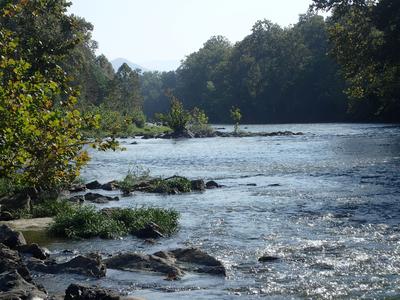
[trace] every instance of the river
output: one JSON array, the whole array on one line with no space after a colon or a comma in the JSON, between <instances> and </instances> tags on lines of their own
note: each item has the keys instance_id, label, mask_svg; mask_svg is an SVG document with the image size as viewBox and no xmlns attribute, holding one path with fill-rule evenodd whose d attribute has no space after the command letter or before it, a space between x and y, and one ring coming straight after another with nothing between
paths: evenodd
<instances>
[{"instance_id":1,"label":"river","mask_svg":"<svg viewBox=\"0 0 400 300\"><path fill-rule=\"evenodd\" d=\"M138 144L131 144L134 139L124 139L120 142L127 150L122 152L94 152L92 160L82 173L87 181L96 179L103 182L124 177L129 168L136 166L148 168L154 176L180 175L216 181L226 187L198 193L165 196L139 193L98 207L116 206L129 207L154 206L175 209L181 213L179 233L152 245L132 237L116 240L54 241L47 246L53 254L61 256L64 249L77 250L84 253L98 251L106 255L124 251L135 251L147 253L179 247L196 246L221 260L227 268L227 279L205 275L188 274L180 281L166 281L159 275L109 270L105 279L84 281L88 284L96 284L148 299L246 299L263 298L270 299L382 298L400 295L400 126L375 124L290 124L286 125L242 125L242 129L255 132L286 130L305 132L302 136L186 139L182 140L136 139ZM63 291L71 281L81 282L83 278L73 275L43 275L37 279L50 291ZM264 254L279 256L279 261L261 264L257 259ZM118 192L105 192L114 196Z\"/></svg>"}]
</instances>

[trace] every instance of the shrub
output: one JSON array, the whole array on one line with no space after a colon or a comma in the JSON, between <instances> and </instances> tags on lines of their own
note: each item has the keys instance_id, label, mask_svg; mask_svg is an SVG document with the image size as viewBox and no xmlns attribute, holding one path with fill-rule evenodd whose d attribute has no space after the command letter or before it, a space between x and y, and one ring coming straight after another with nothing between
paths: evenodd
<instances>
[{"instance_id":1,"label":"shrub","mask_svg":"<svg viewBox=\"0 0 400 300\"><path fill-rule=\"evenodd\" d=\"M111 210L110 216L112 219L121 221L123 223L130 233L134 234L139 230L143 229L146 225L152 222L158 225L162 234L170 235L176 232L178 225L179 213L173 210L167 210L159 208L139 208L137 209L115 209Z\"/></svg>"},{"instance_id":2,"label":"shrub","mask_svg":"<svg viewBox=\"0 0 400 300\"><path fill-rule=\"evenodd\" d=\"M175 192L176 191L183 193L191 192L191 181L186 178L182 177L174 176L174 177L167 179L161 179L154 181L151 186L149 192L161 193L165 193L170 194Z\"/></svg>"},{"instance_id":3,"label":"shrub","mask_svg":"<svg viewBox=\"0 0 400 300\"><path fill-rule=\"evenodd\" d=\"M128 193L132 190L134 186L141 182L146 181L150 179L150 171L140 166L136 166L128 170L128 173L123 180L118 182L118 185L120 188L124 193Z\"/></svg>"},{"instance_id":4,"label":"shrub","mask_svg":"<svg viewBox=\"0 0 400 300\"><path fill-rule=\"evenodd\" d=\"M170 235L176 231L178 226L179 213L173 210L167 210L159 208L146 208L128 209L114 208L108 209L108 213L96 211L95 206L76 206L65 213L61 212L55 217L54 222L49 229L49 232L55 235L74 239L81 238L101 237L102 238L114 238L126 235L129 233L135 234L138 230L142 229L151 222L157 224L160 228L162 234Z\"/></svg>"},{"instance_id":5,"label":"shrub","mask_svg":"<svg viewBox=\"0 0 400 300\"><path fill-rule=\"evenodd\" d=\"M163 124L171 128L174 133L180 133L184 132L187 128L188 124L191 119L191 116L189 112L185 110L181 101L173 95L169 95L171 101L170 110L168 114L158 114L157 117Z\"/></svg>"},{"instance_id":6,"label":"shrub","mask_svg":"<svg viewBox=\"0 0 400 300\"><path fill-rule=\"evenodd\" d=\"M50 227L49 230L52 234L69 238L89 238L94 237L109 238L113 238L127 234L127 230L123 223L108 217L107 216L96 211L95 207L91 206L81 206L65 213L61 213L56 216L53 223Z\"/></svg>"}]
</instances>

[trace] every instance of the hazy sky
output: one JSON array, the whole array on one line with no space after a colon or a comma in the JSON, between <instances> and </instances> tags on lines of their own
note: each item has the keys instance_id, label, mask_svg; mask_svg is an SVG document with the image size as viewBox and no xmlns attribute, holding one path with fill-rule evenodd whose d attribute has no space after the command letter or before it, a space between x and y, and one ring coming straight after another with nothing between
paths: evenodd
<instances>
[{"instance_id":1,"label":"hazy sky","mask_svg":"<svg viewBox=\"0 0 400 300\"><path fill-rule=\"evenodd\" d=\"M296 23L299 14L305 13L311 0L72 0L71 12L86 19L94 25L93 38L99 42L99 53L104 53L110 60L120 57L126 58L135 63L144 64L157 60L168 60L179 61L192 52L198 50L207 39L214 35L223 35L233 42L238 41L250 33L251 28L257 20L268 19L283 26Z\"/></svg>"}]
</instances>

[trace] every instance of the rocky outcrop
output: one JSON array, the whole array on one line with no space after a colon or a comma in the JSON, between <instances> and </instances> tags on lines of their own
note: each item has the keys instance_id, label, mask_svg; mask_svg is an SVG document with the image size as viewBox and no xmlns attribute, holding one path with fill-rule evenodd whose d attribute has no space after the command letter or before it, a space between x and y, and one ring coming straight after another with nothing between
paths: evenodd
<instances>
[{"instance_id":1,"label":"rocky outcrop","mask_svg":"<svg viewBox=\"0 0 400 300\"><path fill-rule=\"evenodd\" d=\"M17 247L18 252L25 254L30 255L35 258L42 260L44 260L48 258L49 256L49 252L35 243L27 245L24 245Z\"/></svg>"},{"instance_id":2,"label":"rocky outcrop","mask_svg":"<svg viewBox=\"0 0 400 300\"><path fill-rule=\"evenodd\" d=\"M164 274L170 276L179 277L183 275L183 271L175 265L173 261L158 256L152 255L141 254L135 253L127 253L123 254L119 254L111 258L104 260L107 268L123 270L128 271L140 271L155 272Z\"/></svg>"},{"instance_id":3,"label":"rocky outcrop","mask_svg":"<svg viewBox=\"0 0 400 300\"><path fill-rule=\"evenodd\" d=\"M0 299L20 299L24 300L39 299L47 299L47 295L45 291L37 286L33 282L29 282L24 279L15 269L11 271L5 272L0 274Z\"/></svg>"},{"instance_id":4,"label":"rocky outcrop","mask_svg":"<svg viewBox=\"0 0 400 300\"><path fill-rule=\"evenodd\" d=\"M1 197L0 200L0 211L4 212L9 211L7 212L12 212L18 210L29 210L31 207L31 198L29 194L25 192L22 192L11 196L7 195Z\"/></svg>"},{"instance_id":5,"label":"rocky outcrop","mask_svg":"<svg viewBox=\"0 0 400 300\"><path fill-rule=\"evenodd\" d=\"M108 191L112 191L118 189L118 182L116 181L111 181L107 183L106 183L101 186L101 189Z\"/></svg>"},{"instance_id":6,"label":"rocky outcrop","mask_svg":"<svg viewBox=\"0 0 400 300\"><path fill-rule=\"evenodd\" d=\"M28 263L28 268L32 270L44 273L56 274L61 273L72 273L99 278L104 277L106 273L106 266L102 261L100 256L96 254L91 254L87 256L78 256L65 263L57 263L53 260L42 261L34 259L31 259Z\"/></svg>"},{"instance_id":7,"label":"rocky outcrop","mask_svg":"<svg viewBox=\"0 0 400 300\"><path fill-rule=\"evenodd\" d=\"M91 287L78 284L71 284L67 289L65 293L65 300L119 300L120 296L116 292L98 287Z\"/></svg>"},{"instance_id":8,"label":"rocky outcrop","mask_svg":"<svg viewBox=\"0 0 400 300\"><path fill-rule=\"evenodd\" d=\"M213 257L201 250L196 248L189 248L187 249L178 249L170 251L161 251L157 252L152 255L148 255L135 253L131 253L119 254L104 261L107 267L113 269L117 269L129 271L146 271L162 273L168 277L177 279L183 276L187 272L208 273L206 274L226 276L226 270L222 263Z\"/></svg>"},{"instance_id":9,"label":"rocky outcrop","mask_svg":"<svg viewBox=\"0 0 400 300\"><path fill-rule=\"evenodd\" d=\"M8 247L12 249L14 249L20 246L26 245L27 244L25 239L22 233L12 230L8 225L2 224L4 225L0 225L0 243L1 243Z\"/></svg>"},{"instance_id":10,"label":"rocky outcrop","mask_svg":"<svg viewBox=\"0 0 400 300\"><path fill-rule=\"evenodd\" d=\"M25 280L30 281L31 281L31 277L29 272L22 260L20 254L16 251L9 248L3 244L0 244L0 273L2 273L12 271L17 271Z\"/></svg>"}]
</instances>

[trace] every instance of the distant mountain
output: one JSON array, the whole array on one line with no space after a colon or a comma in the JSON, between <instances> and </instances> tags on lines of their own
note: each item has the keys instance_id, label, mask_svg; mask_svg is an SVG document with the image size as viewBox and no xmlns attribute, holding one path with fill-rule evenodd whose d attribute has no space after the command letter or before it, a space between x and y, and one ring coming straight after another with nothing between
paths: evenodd
<instances>
[{"instance_id":1,"label":"distant mountain","mask_svg":"<svg viewBox=\"0 0 400 300\"><path fill-rule=\"evenodd\" d=\"M112 59L111 63L115 71L117 71L122 64L125 63L133 70L137 69L141 69L143 72L148 71L150 70L146 68L134 63L129 61L129 60L122 58L118 58L113 60Z\"/></svg>"}]
</instances>

